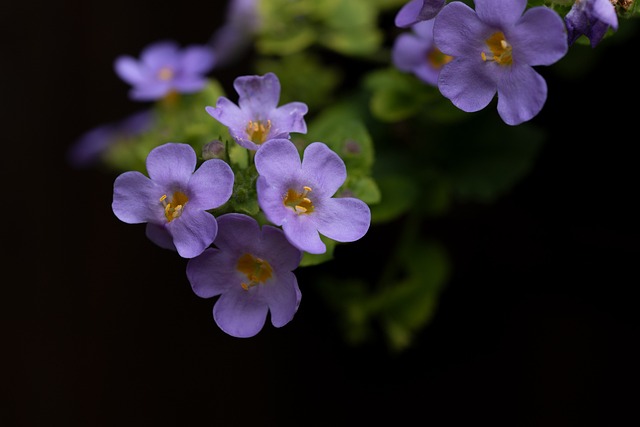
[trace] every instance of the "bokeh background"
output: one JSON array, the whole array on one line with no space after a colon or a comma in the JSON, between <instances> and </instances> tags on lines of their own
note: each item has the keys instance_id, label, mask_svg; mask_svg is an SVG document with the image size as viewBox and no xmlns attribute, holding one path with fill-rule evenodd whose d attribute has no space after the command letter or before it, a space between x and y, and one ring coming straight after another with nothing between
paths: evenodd
<instances>
[{"instance_id":1,"label":"bokeh background","mask_svg":"<svg viewBox=\"0 0 640 427\"><path fill-rule=\"evenodd\" d=\"M253 339L232 338L216 328L211 315L212 302L193 295L185 275L185 261L147 241L143 228L119 222L110 210L114 174L100 169L74 170L65 163L66 151L86 129L119 119L141 107L126 98L127 86L113 73L113 60L122 53L136 55L147 43L169 37L183 44L206 42L224 18L226 1L168 3L114 0L49 2L35 6L28 2L5 2L1 7L2 60L3 198L2 360L0 426L217 426L362 425L372 422L390 422L394 425L470 425L482 422L508 426L622 426L637 422L638 347L637 274L637 157L637 72L638 32L606 40L591 51L594 65L566 72L555 67L540 70L550 85L546 107L533 121L551 132L531 172L495 204L457 206L450 214L425 226L448 247L454 267L432 322L419 335L414 346L400 354L390 352L381 340L353 348L343 341L334 317L318 294L315 266L297 271L303 297L295 320L279 330L268 325ZM395 230L393 222L336 251L336 259L324 267L336 272L369 269L371 256L383 257ZM230 88L236 68L221 69L215 76Z\"/></svg>"}]
</instances>

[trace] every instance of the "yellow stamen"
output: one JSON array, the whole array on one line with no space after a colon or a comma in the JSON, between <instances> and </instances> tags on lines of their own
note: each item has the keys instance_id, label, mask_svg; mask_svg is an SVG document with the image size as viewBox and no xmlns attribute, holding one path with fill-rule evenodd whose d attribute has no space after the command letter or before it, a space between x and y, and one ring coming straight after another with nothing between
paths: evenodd
<instances>
[{"instance_id":1,"label":"yellow stamen","mask_svg":"<svg viewBox=\"0 0 640 427\"><path fill-rule=\"evenodd\" d=\"M172 199L168 202L167 201L168 196L166 194L160 197L159 201L161 202L164 207L165 216L169 222L177 218L181 215L185 205L188 201L188 197L180 191L177 191L173 193Z\"/></svg>"},{"instance_id":2,"label":"yellow stamen","mask_svg":"<svg viewBox=\"0 0 640 427\"><path fill-rule=\"evenodd\" d=\"M308 193L312 191L311 187L305 185L302 192L300 193L293 189L288 189L287 193L283 199L283 203L288 207L292 209L299 214L307 214L313 212L314 208L313 204L310 198L307 197Z\"/></svg>"},{"instance_id":3,"label":"yellow stamen","mask_svg":"<svg viewBox=\"0 0 640 427\"><path fill-rule=\"evenodd\" d=\"M236 267L236 269L242 273L247 277L248 281L239 283L240 285L246 292L252 287L265 282L272 277L272 268L268 262L262 258L256 257L248 253L244 253L238 260Z\"/></svg>"},{"instance_id":4,"label":"yellow stamen","mask_svg":"<svg viewBox=\"0 0 640 427\"><path fill-rule=\"evenodd\" d=\"M246 131L250 140L256 144L260 145L260 144L264 143L270 131L272 124L270 120L267 120L265 125L262 121L256 121L250 120L246 128Z\"/></svg>"},{"instance_id":5,"label":"yellow stamen","mask_svg":"<svg viewBox=\"0 0 640 427\"><path fill-rule=\"evenodd\" d=\"M493 55L489 57L485 52L481 52L481 57L483 61L493 61L500 65L511 65L513 61L512 54L512 47L506 40L505 36L501 31L497 31L490 36L486 41L487 46Z\"/></svg>"}]
</instances>

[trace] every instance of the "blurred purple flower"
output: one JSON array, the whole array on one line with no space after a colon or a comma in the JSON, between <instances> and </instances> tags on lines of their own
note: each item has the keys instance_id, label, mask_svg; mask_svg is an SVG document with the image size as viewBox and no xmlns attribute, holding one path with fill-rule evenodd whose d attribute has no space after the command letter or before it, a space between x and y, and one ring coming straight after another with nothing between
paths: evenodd
<instances>
[{"instance_id":1,"label":"blurred purple flower","mask_svg":"<svg viewBox=\"0 0 640 427\"><path fill-rule=\"evenodd\" d=\"M130 56L119 56L114 63L115 70L119 77L133 87L128 94L132 100L141 101L152 101L160 99L171 93L193 93L202 89L207 82L206 75L215 65L215 57L211 47L194 45L182 49L173 41L167 40L153 43L143 50L138 60Z\"/></svg>"},{"instance_id":2,"label":"blurred purple flower","mask_svg":"<svg viewBox=\"0 0 640 427\"><path fill-rule=\"evenodd\" d=\"M445 4L445 0L410 0L397 12L395 19L395 25L402 28L407 28L418 22L433 19L444 6Z\"/></svg>"},{"instance_id":3,"label":"blurred purple flower","mask_svg":"<svg viewBox=\"0 0 640 427\"><path fill-rule=\"evenodd\" d=\"M150 110L145 110L133 114L120 121L113 123L104 124L91 129L80 136L70 148L67 154L67 160L72 167L79 168L86 168L95 165L100 159L102 154L115 142L134 137L142 133L151 128L154 122L153 117L153 112Z\"/></svg>"},{"instance_id":4,"label":"blurred purple flower","mask_svg":"<svg viewBox=\"0 0 640 427\"><path fill-rule=\"evenodd\" d=\"M227 65L238 59L243 53L247 51L254 36L260 28L260 22L257 0L232 0L228 3L226 17L224 24L214 32L210 42L216 57L216 64L218 67Z\"/></svg>"},{"instance_id":5,"label":"blurred purple flower","mask_svg":"<svg viewBox=\"0 0 640 427\"><path fill-rule=\"evenodd\" d=\"M263 76L253 75L237 77L234 82L234 88L239 95L238 106L224 96L219 97L215 107L207 106L206 110L210 115L228 128L231 135L238 144L250 150L258 150L262 144L271 139L282 138L289 138L290 132L307 133L307 128L304 116L308 110L307 105L301 102L292 102L278 107L281 87L278 77L273 73L267 73Z\"/></svg>"},{"instance_id":6,"label":"blurred purple flower","mask_svg":"<svg viewBox=\"0 0 640 427\"><path fill-rule=\"evenodd\" d=\"M249 216L237 213L222 214L218 219L219 230L214 245L218 248L208 248L200 255L189 260L186 271L188 279L196 295L203 298L220 297L214 305L213 316L216 323L224 332L234 337L245 338L255 336L263 327L270 311L273 327L281 327L291 321L299 306L301 295L296 277L292 271L298 267L303 253L291 245L280 229L269 225L263 225L262 230L256 220Z\"/></svg>"},{"instance_id":7,"label":"blurred purple flower","mask_svg":"<svg viewBox=\"0 0 640 427\"><path fill-rule=\"evenodd\" d=\"M349 242L357 240L365 235L370 225L371 215L368 205L357 198L346 197L338 198L333 196L344 182L347 176L346 168L343 160L324 143L314 142L306 147L302 162L298 150L291 140L284 139L276 139L265 143L255 156L255 165L258 172L257 189L258 202L267 219L274 224L282 227L286 236L292 244L301 250L314 254L326 253L326 247L319 234L339 242Z\"/></svg>"},{"instance_id":8,"label":"blurred purple flower","mask_svg":"<svg viewBox=\"0 0 640 427\"><path fill-rule=\"evenodd\" d=\"M207 210L217 208L229 200L233 189L234 174L228 164L218 159L211 159L204 162L195 170L197 162L196 153L189 144L167 143L151 150L146 161L148 177L137 171L124 172L115 179L112 209L117 218L128 224L147 223L146 232L147 237L159 246L168 249L176 250L183 258L191 258L198 255L214 241L218 227L215 217Z\"/></svg>"},{"instance_id":9,"label":"blurred purple flower","mask_svg":"<svg viewBox=\"0 0 640 427\"><path fill-rule=\"evenodd\" d=\"M594 48L602 39L610 27L616 31L618 27L618 20L616 10L610 0L576 0L565 17L565 23L567 28L569 45L572 45L581 35L585 35L590 41L591 47Z\"/></svg>"},{"instance_id":10,"label":"blurred purple flower","mask_svg":"<svg viewBox=\"0 0 640 427\"><path fill-rule=\"evenodd\" d=\"M474 9L459 1L448 3L435 18L434 31L435 44L443 52L455 58L444 66L439 74L438 87L441 93L457 107L466 112L474 112L485 108L497 93L498 98L497 109L502 120L509 125L516 125L531 119L539 113L545 103L547 95L547 85L543 77L534 70L533 66L553 64L566 54L568 46L564 21L555 11L543 6L533 7L526 10L527 0L476 0Z\"/></svg>"},{"instance_id":11,"label":"blurred purple flower","mask_svg":"<svg viewBox=\"0 0 640 427\"><path fill-rule=\"evenodd\" d=\"M438 76L441 68L453 58L444 54L436 47L433 41L433 29L434 19L422 21L411 26L412 32L400 34L395 41L392 50L392 61L397 68L402 71L411 72L423 81L433 86L437 86Z\"/></svg>"}]
</instances>

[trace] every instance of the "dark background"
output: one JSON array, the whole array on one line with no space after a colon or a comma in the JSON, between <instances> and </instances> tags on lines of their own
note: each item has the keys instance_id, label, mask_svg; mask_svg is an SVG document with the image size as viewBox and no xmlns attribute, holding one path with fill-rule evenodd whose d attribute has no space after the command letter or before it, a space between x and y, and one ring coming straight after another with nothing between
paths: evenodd
<instances>
[{"instance_id":1,"label":"dark background","mask_svg":"<svg viewBox=\"0 0 640 427\"><path fill-rule=\"evenodd\" d=\"M0 426L209 426L360 425L376 421L402 425L466 425L545 426L626 425L637 420L638 384L638 337L636 247L638 238L636 196L637 99L637 35L617 42L608 39L593 51L599 63L583 75L569 78L544 70L550 88L546 107L534 122L552 131L531 173L508 194L490 206L458 206L451 215L427 225L447 245L454 262L453 276L443 294L432 324L421 333L414 347L399 355L390 354L380 342L352 349L341 340L334 318L314 288L313 267L297 272L304 298L293 322L278 330L268 324L254 339L236 339L221 332L211 318L212 301L195 297L185 276L185 261L147 241L143 229L117 221L110 208L114 175L98 170L72 170L65 162L66 150L83 131L123 117L141 107L126 98L127 86L112 72L113 59L122 53L137 55L146 44L161 38L174 38L182 44L205 42L223 19L225 2L115 2L66 1L36 6L24 1L1 6L3 47L2 64L3 209L2 354ZM372 247L384 250L388 227L372 232L337 255L351 260ZM218 77L230 84L235 71L227 68ZM337 269L358 263L341 261L331 267Z\"/></svg>"}]
</instances>

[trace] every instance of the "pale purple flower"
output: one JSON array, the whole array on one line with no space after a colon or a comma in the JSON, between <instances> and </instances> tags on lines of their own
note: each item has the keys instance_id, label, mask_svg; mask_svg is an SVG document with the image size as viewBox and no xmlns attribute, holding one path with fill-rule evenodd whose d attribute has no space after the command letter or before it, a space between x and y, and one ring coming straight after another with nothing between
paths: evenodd
<instances>
[{"instance_id":1,"label":"pale purple flower","mask_svg":"<svg viewBox=\"0 0 640 427\"><path fill-rule=\"evenodd\" d=\"M433 29L434 19L419 22L411 26L411 32L400 34L396 39L392 48L392 62L399 70L412 73L425 82L433 86L437 86L438 77L441 67L453 58L443 54L435 45L433 41Z\"/></svg>"},{"instance_id":2,"label":"pale purple flower","mask_svg":"<svg viewBox=\"0 0 640 427\"><path fill-rule=\"evenodd\" d=\"M289 138L291 132L306 133L307 128L304 116L308 110L307 104L300 102L292 102L278 107L281 87L278 77L273 73L269 72L262 76L256 75L241 76L236 78L234 82L234 87L239 96L238 106L224 96L219 97L215 107L207 106L206 110L210 115L228 128L231 135L238 144L250 150L258 150L262 144L271 139Z\"/></svg>"},{"instance_id":3,"label":"pale purple flower","mask_svg":"<svg viewBox=\"0 0 640 427\"><path fill-rule=\"evenodd\" d=\"M253 38L260 28L261 22L258 11L258 0L230 0L227 7L226 18L224 24L214 32L210 42L215 53L217 66L219 67L228 65L236 60L247 51Z\"/></svg>"},{"instance_id":4,"label":"pale purple flower","mask_svg":"<svg viewBox=\"0 0 640 427\"><path fill-rule=\"evenodd\" d=\"M320 238L320 234L339 242L349 242L357 240L365 235L370 225L371 215L368 205L359 199L351 197L333 197L347 177L346 167L342 159L325 144L321 142L313 142L305 148L302 162L298 150L292 141L285 139L276 139L265 143L255 156L255 165L258 172L257 189L258 202L267 219L275 225L281 226L286 236L292 244L301 250L314 254L326 253L326 247Z\"/></svg>"},{"instance_id":5,"label":"pale purple flower","mask_svg":"<svg viewBox=\"0 0 640 427\"><path fill-rule=\"evenodd\" d=\"M618 27L618 18L615 8L610 0L576 0L565 17L565 22L568 34L568 42L570 46L583 34L590 40L590 44L593 49L602 39L610 27L616 31Z\"/></svg>"},{"instance_id":6,"label":"pale purple flower","mask_svg":"<svg viewBox=\"0 0 640 427\"><path fill-rule=\"evenodd\" d=\"M115 70L119 77L132 86L129 95L131 99L138 101L154 101L162 98L172 93L188 94L197 92L204 88L207 82L206 74L215 66L215 57L213 51L209 46L193 45L182 48L175 42L170 40L162 40L154 43L146 47L141 53L139 60L128 55L124 55L117 58L114 64Z\"/></svg>"},{"instance_id":7,"label":"pale purple flower","mask_svg":"<svg viewBox=\"0 0 640 427\"><path fill-rule=\"evenodd\" d=\"M566 33L563 20L556 12L544 6L533 7L526 10L527 0L476 0L474 9L459 1L448 3L435 18L434 37L436 45L444 53L455 58L444 66L439 73L438 87L441 93L457 107L466 112L474 112L485 108L497 94L497 109L502 120L509 125L516 125L531 119L541 111L547 96L547 84L543 77L534 70L533 66L553 64L565 55L568 49Z\"/></svg>"},{"instance_id":8,"label":"pale purple flower","mask_svg":"<svg viewBox=\"0 0 640 427\"><path fill-rule=\"evenodd\" d=\"M208 248L202 254L189 260L186 271L188 279L196 295L203 298L219 297L213 308L213 316L216 323L224 332L234 337L245 338L255 336L263 327L269 312L273 327L282 327L292 320L299 306L301 295L296 277L292 271L298 267L303 253L291 245L280 229L270 225L265 225L261 228L254 218L238 213L229 213L220 216L218 220L219 230L214 243L215 248Z\"/></svg>"},{"instance_id":9,"label":"pale purple flower","mask_svg":"<svg viewBox=\"0 0 640 427\"><path fill-rule=\"evenodd\" d=\"M154 123L152 110L144 110L135 113L117 122L104 124L91 129L81 135L70 148L67 154L68 161L74 168L83 168L93 166L99 161L101 156L111 145L119 141L135 137L150 128Z\"/></svg>"},{"instance_id":10,"label":"pale purple flower","mask_svg":"<svg viewBox=\"0 0 640 427\"><path fill-rule=\"evenodd\" d=\"M444 6L445 4L445 0L411 0L398 11L395 17L395 25L402 28L407 28L418 22L433 19Z\"/></svg>"},{"instance_id":11,"label":"pale purple flower","mask_svg":"<svg viewBox=\"0 0 640 427\"><path fill-rule=\"evenodd\" d=\"M167 143L151 150L146 159L146 166L149 177L137 171L124 172L115 179L112 209L117 218L128 224L146 223L146 236L160 247L176 250L183 258L191 258L198 255L214 241L218 228L216 219L208 210L216 208L228 201L233 191L234 174L228 164L218 159L207 160L196 170L197 160L196 153L190 145L178 143Z\"/></svg>"}]
</instances>

